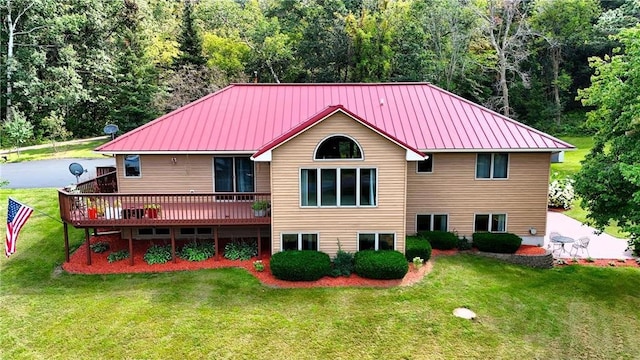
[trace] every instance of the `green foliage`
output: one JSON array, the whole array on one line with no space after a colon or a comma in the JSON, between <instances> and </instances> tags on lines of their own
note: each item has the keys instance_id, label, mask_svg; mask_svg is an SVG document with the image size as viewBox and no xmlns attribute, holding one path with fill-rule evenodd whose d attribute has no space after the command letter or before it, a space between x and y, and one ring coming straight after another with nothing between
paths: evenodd
<instances>
[{"instance_id":1,"label":"green foliage","mask_svg":"<svg viewBox=\"0 0 640 360\"><path fill-rule=\"evenodd\" d=\"M215 251L213 242L209 241L193 241L185 244L179 252L178 255L181 258L190 261L203 261L208 259L215 255Z\"/></svg>"},{"instance_id":2,"label":"green foliage","mask_svg":"<svg viewBox=\"0 0 640 360\"><path fill-rule=\"evenodd\" d=\"M257 256L258 251L257 248L257 241L254 240L250 241L234 241L229 243L225 245L224 257L230 260L248 260L252 257Z\"/></svg>"},{"instance_id":3,"label":"green foliage","mask_svg":"<svg viewBox=\"0 0 640 360\"><path fill-rule=\"evenodd\" d=\"M343 276L349 277L353 271L354 267L354 254L345 251L341 249L339 249L333 259L332 258L333 267L330 274L334 277Z\"/></svg>"},{"instance_id":4,"label":"green foliage","mask_svg":"<svg viewBox=\"0 0 640 360\"><path fill-rule=\"evenodd\" d=\"M51 142L55 151L57 152L56 141L64 141L72 136L72 132L68 131L65 124L64 117L55 111L53 111L42 120L42 125L46 133L48 138Z\"/></svg>"},{"instance_id":5,"label":"green foliage","mask_svg":"<svg viewBox=\"0 0 640 360\"><path fill-rule=\"evenodd\" d=\"M472 244L466 237L466 236L461 237L463 238L458 239L458 244L457 246L458 250L465 251L463 250L468 250L472 249Z\"/></svg>"},{"instance_id":6,"label":"green foliage","mask_svg":"<svg viewBox=\"0 0 640 360\"><path fill-rule=\"evenodd\" d=\"M105 242L97 242L95 243L90 245L91 250L96 253L102 253L108 250L109 248L109 244Z\"/></svg>"},{"instance_id":7,"label":"green foliage","mask_svg":"<svg viewBox=\"0 0 640 360\"><path fill-rule=\"evenodd\" d=\"M590 58L590 65L596 70L590 87L579 92L583 104L594 108L588 114L589 125L597 130L594 147L582 163L582 167L576 178L575 188L577 193L582 199L582 205L588 212L588 220L599 229L604 229L613 219L622 229L630 234L630 246L635 247L640 238L640 121L640 108L637 101L640 96L640 27L621 31L616 38L625 46L617 50L615 56L600 58Z\"/></svg>"},{"instance_id":8,"label":"green foliage","mask_svg":"<svg viewBox=\"0 0 640 360\"><path fill-rule=\"evenodd\" d=\"M510 233L499 233L477 232L473 234L473 244L481 251L497 253L515 253L521 245L522 239L517 235Z\"/></svg>"},{"instance_id":9,"label":"green foliage","mask_svg":"<svg viewBox=\"0 0 640 360\"><path fill-rule=\"evenodd\" d=\"M4 132L9 139L11 144L16 147L20 147L29 140L33 138L33 124L27 121L25 116L20 112L14 109L12 119L9 121L4 123Z\"/></svg>"},{"instance_id":10,"label":"green foliage","mask_svg":"<svg viewBox=\"0 0 640 360\"><path fill-rule=\"evenodd\" d=\"M148 249L144 255L144 259L149 265L156 264L163 264L168 262L172 258L171 253L171 245L160 245L152 244Z\"/></svg>"},{"instance_id":11,"label":"green foliage","mask_svg":"<svg viewBox=\"0 0 640 360\"><path fill-rule=\"evenodd\" d=\"M270 260L270 268L273 275L278 279L292 281L315 281L331 273L331 261L329 255L325 253L311 250L292 250L288 251L279 252L273 255Z\"/></svg>"},{"instance_id":12,"label":"green foliage","mask_svg":"<svg viewBox=\"0 0 640 360\"><path fill-rule=\"evenodd\" d=\"M108 262L111 263L129 258L130 254L128 250L125 249L114 252L111 252L107 257Z\"/></svg>"},{"instance_id":13,"label":"green foliage","mask_svg":"<svg viewBox=\"0 0 640 360\"><path fill-rule=\"evenodd\" d=\"M439 231L426 231L418 233L420 236L428 240L431 245L434 249L444 250L448 250L453 249L458 245L458 238L455 234L451 232Z\"/></svg>"},{"instance_id":14,"label":"green foliage","mask_svg":"<svg viewBox=\"0 0 640 360\"><path fill-rule=\"evenodd\" d=\"M432 248L428 240L422 237L416 236L407 236L405 246L405 256L408 261L412 261L413 257L419 257L425 261L425 262L429 260L432 252Z\"/></svg>"},{"instance_id":15,"label":"green foliage","mask_svg":"<svg viewBox=\"0 0 640 360\"><path fill-rule=\"evenodd\" d=\"M366 278L377 279L402 279L408 271L409 266L407 260L403 254L394 250L364 250L356 253L354 257L355 271L358 275Z\"/></svg>"}]
</instances>

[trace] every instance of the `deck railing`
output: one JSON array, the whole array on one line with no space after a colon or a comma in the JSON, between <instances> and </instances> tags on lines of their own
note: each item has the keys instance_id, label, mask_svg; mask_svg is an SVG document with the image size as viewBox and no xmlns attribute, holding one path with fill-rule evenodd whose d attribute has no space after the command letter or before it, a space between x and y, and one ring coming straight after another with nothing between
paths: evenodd
<instances>
[{"instance_id":1,"label":"deck railing","mask_svg":"<svg viewBox=\"0 0 640 360\"><path fill-rule=\"evenodd\" d=\"M67 190L77 193L117 193L117 178L115 170L110 172L100 174L95 178L79 183L73 187L73 190L67 188Z\"/></svg>"},{"instance_id":2,"label":"deck railing","mask_svg":"<svg viewBox=\"0 0 640 360\"><path fill-rule=\"evenodd\" d=\"M64 221L78 227L125 226L211 225L232 224L270 224L270 207L263 211L255 211L253 204L270 204L270 193L204 193L147 194L112 193L92 192L88 191L94 186L100 187L99 182L90 181L85 184L79 184L76 190L70 191L66 189L59 190L60 215Z\"/></svg>"}]
</instances>

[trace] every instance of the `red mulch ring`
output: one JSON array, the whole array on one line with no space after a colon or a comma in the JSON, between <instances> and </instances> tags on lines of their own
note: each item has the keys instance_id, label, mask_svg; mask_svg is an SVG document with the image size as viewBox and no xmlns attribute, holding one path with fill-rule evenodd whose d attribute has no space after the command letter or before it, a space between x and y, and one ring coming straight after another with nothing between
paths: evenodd
<instances>
[{"instance_id":1,"label":"red mulch ring","mask_svg":"<svg viewBox=\"0 0 640 360\"><path fill-rule=\"evenodd\" d=\"M176 257L176 262L170 261L168 263L148 265L143 258L144 254L151 244L166 244L161 240L134 240L133 245L133 255L134 265L130 265L130 258L111 263L107 259L109 253L121 250L128 250L128 241L120 238L119 234L91 236L91 244L98 242L105 242L109 244L109 250L103 253L97 253L91 252L91 265L87 265L87 247L85 242L70 256L70 262L62 264L63 269L69 273L82 274L106 274L159 272L225 268L235 267L245 269L265 285L273 287L284 288L339 287L382 287L405 286L411 285L421 280L432 268L432 263L428 262L417 271L411 263L410 270L403 279L393 280L379 280L363 278L355 274L348 277L325 277L316 281L305 281L295 282L276 279L269 270L269 258L262 259L266 269L262 272L255 271L253 264L256 258L247 261L229 260L221 256L218 260L216 257L200 262L192 262Z\"/></svg>"}]
</instances>

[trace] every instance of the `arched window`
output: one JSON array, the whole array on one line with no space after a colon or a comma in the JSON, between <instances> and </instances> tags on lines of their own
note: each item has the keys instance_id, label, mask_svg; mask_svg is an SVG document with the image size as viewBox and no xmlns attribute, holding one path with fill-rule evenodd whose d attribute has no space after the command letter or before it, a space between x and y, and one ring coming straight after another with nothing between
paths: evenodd
<instances>
[{"instance_id":1,"label":"arched window","mask_svg":"<svg viewBox=\"0 0 640 360\"><path fill-rule=\"evenodd\" d=\"M336 135L325 139L318 147L315 154L315 160L324 159L363 159L362 152L359 145L352 139L348 137L340 135Z\"/></svg>"}]
</instances>

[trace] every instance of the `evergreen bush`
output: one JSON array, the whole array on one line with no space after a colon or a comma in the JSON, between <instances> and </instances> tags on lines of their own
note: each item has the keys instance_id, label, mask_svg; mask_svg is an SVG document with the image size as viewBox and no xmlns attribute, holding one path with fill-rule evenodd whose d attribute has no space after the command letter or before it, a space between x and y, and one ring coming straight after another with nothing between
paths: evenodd
<instances>
[{"instance_id":1,"label":"evergreen bush","mask_svg":"<svg viewBox=\"0 0 640 360\"><path fill-rule=\"evenodd\" d=\"M354 257L355 268L355 272L362 277L374 279L402 279L408 271L409 267L407 260L403 254L394 250L364 250L356 253Z\"/></svg>"},{"instance_id":2,"label":"evergreen bush","mask_svg":"<svg viewBox=\"0 0 640 360\"><path fill-rule=\"evenodd\" d=\"M458 238L455 234L451 232L441 231L426 231L424 232L420 232L419 235L428 240L430 244L433 249L446 250L454 249L458 244Z\"/></svg>"},{"instance_id":3,"label":"evergreen bush","mask_svg":"<svg viewBox=\"0 0 640 360\"><path fill-rule=\"evenodd\" d=\"M428 240L421 237L415 236L407 236L405 246L406 247L405 256L408 261L413 261L413 258L418 257L422 259L426 262L429 260L432 252L432 248Z\"/></svg>"},{"instance_id":4,"label":"evergreen bush","mask_svg":"<svg viewBox=\"0 0 640 360\"><path fill-rule=\"evenodd\" d=\"M515 253L521 245L523 239L513 233L498 233L478 232L473 234L473 244L481 251L497 253Z\"/></svg>"},{"instance_id":5,"label":"evergreen bush","mask_svg":"<svg viewBox=\"0 0 640 360\"><path fill-rule=\"evenodd\" d=\"M331 260L328 254L322 252L311 250L291 250L276 253L272 256L270 262L270 268L273 275L278 279L292 281L312 281L317 280L331 273Z\"/></svg>"}]
</instances>

